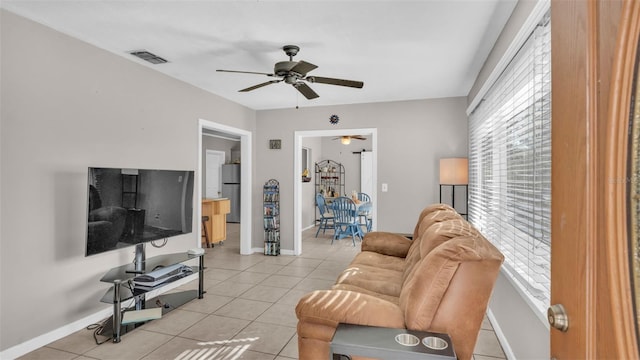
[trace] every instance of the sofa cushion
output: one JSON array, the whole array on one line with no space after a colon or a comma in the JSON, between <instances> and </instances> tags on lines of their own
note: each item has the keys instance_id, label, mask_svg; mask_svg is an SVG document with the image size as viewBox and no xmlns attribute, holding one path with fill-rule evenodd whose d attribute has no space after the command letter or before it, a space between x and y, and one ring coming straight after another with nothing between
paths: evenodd
<instances>
[{"instance_id":1,"label":"sofa cushion","mask_svg":"<svg viewBox=\"0 0 640 360\"><path fill-rule=\"evenodd\" d=\"M412 246L407 255L403 276L403 283L414 269L417 262L424 258L428 252L443 242L455 236L470 234L471 227L466 228L460 224L467 222L456 213L448 211L437 211L431 213L423 219L420 227L425 229L418 239L414 240L416 243ZM452 231L458 229L465 228L466 232L458 234ZM436 223L440 226L435 227ZM444 223L448 225L441 225Z\"/></svg>"},{"instance_id":2,"label":"sofa cushion","mask_svg":"<svg viewBox=\"0 0 640 360\"><path fill-rule=\"evenodd\" d=\"M412 244L412 241L406 237L401 235L389 232L376 231L367 233L362 241L361 250L375 252L381 254L404 258Z\"/></svg>"},{"instance_id":3,"label":"sofa cushion","mask_svg":"<svg viewBox=\"0 0 640 360\"><path fill-rule=\"evenodd\" d=\"M414 240L420 237L423 232L424 231L420 229L420 225L424 217L434 212L439 211L448 211L457 214L456 210L449 205L445 204L437 203L439 204L433 204L429 206L422 210L418 218L418 220L414 229L413 236Z\"/></svg>"},{"instance_id":4,"label":"sofa cushion","mask_svg":"<svg viewBox=\"0 0 640 360\"><path fill-rule=\"evenodd\" d=\"M369 295L388 301L397 305L399 304L399 297L385 294L378 293L369 289L349 284L336 284L332 286L332 290L343 290L356 292Z\"/></svg>"},{"instance_id":5,"label":"sofa cushion","mask_svg":"<svg viewBox=\"0 0 640 360\"><path fill-rule=\"evenodd\" d=\"M403 272L405 267L405 261L404 257L399 257L381 254L376 252L366 251L362 251L355 256L350 265L367 265L396 271Z\"/></svg>"},{"instance_id":6,"label":"sofa cushion","mask_svg":"<svg viewBox=\"0 0 640 360\"><path fill-rule=\"evenodd\" d=\"M476 236L459 236L442 243L430 252L420 261L411 275L405 282L400 295L400 303L408 329L429 329L434 316L453 276L462 262L470 262L488 260L494 260L500 264L503 259L503 255L487 241L477 234Z\"/></svg>"},{"instance_id":7,"label":"sofa cushion","mask_svg":"<svg viewBox=\"0 0 640 360\"><path fill-rule=\"evenodd\" d=\"M347 284L357 286L378 293L397 297L399 296L402 284L402 272L386 269L384 269L369 265L361 265L357 264L348 266L339 276L335 284Z\"/></svg>"},{"instance_id":8,"label":"sofa cushion","mask_svg":"<svg viewBox=\"0 0 640 360\"><path fill-rule=\"evenodd\" d=\"M333 332L340 322L374 326L382 326L396 328L405 328L404 317L397 304L372 296L353 291L337 290L318 290L307 294L300 299L296 307L296 315L300 321L309 321L320 324L333 326ZM331 337L322 340L330 341Z\"/></svg>"}]
</instances>

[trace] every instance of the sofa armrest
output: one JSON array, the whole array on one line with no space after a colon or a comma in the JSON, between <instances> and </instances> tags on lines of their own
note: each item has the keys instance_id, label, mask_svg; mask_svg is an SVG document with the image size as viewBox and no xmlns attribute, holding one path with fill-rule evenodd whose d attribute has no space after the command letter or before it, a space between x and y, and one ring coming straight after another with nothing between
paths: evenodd
<instances>
[{"instance_id":1,"label":"sofa armrest","mask_svg":"<svg viewBox=\"0 0 640 360\"><path fill-rule=\"evenodd\" d=\"M413 241L408 238L398 234L389 232L375 231L366 234L362 242L362 251L370 251L382 254L405 258Z\"/></svg>"},{"instance_id":2,"label":"sofa armrest","mask_svg":"<svg viewBox=\"0 0 640 360\"><path fill-rule=\"evenodd\" d=\"M299 321L315 323L336 328L339 323L345 323L374 326L397 328L405 328L404 317L400 308L397 304L369 295L347 290L317 290L303 296L296 306L296 314Z\"/></svg>"}]
</instances>

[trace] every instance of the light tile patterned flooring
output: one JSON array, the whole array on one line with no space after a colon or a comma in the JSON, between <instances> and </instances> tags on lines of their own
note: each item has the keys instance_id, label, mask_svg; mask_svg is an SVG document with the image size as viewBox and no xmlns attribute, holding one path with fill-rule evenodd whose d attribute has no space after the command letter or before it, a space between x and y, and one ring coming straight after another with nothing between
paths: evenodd
<instances>
[{"instance_id":1,"label":"light tile patterned flooring","mask_svg":"<svg viewBox=\"0 0 640 360\"><path fill-rule=\"evenodd\" d=\"M99 346L94 342L92 331L82 330L38 349L20 358L25 360L42 359L179 359L183 360L236 359L258 359L271 360L298 359L297 344L295 306L300 297L312 290L330 288L339 274L360 250L359 244L354 248L349 237L331 244L329 234L315 238L315 228L303 232L303 256L266 256L259 254L245 256L239 255L239 224L228 224L228 238L223 244L207 250L205 257L205 299L194 300L159 319L145 325L122 337L122 341L117 344L107 342ZM474 353L475 360L489 360L504 359L505 355L489 322L485 318ZM176 290L197 289L197 281L192 281Z\"/></svg>"}]
</instances>

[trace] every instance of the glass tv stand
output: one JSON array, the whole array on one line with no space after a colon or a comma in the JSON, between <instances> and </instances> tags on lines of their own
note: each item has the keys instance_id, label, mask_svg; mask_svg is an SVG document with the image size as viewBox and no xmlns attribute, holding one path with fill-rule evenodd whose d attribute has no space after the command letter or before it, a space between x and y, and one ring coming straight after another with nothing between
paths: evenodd
<instances>
[{"instance_id":1,"label":"glass tv stand","mask_svg":"<svg viewBox=\"0 0 640 360\"><path fill-rule=\"evenodd\" d=\"M108 322L98 334L105 336L112 336L113 342L120 342L120 336L143 324L144 323L129 324L123 325L121 305L123 301L134 299L135 303L135 310L147 309L161 307L163 315L180 306L196 298L202 299L204 294L203 288L204 274L204 254L192 255L185 252L160 255L144 260L144 244L139 244L136 250L137 262L113 268L102 277L99 281L114 284L101 298L101 302L113 304L113 311L112 322ZM193 274L198 273L198 290L192 290L162 295L162 299L158 298L153 300L146 301L145 296L148 292L156 290L168 285L171 281L163 283L149 290L144 290L134 287L132 281L138 275L149 273L160 268L182 263L195 259L199 259L198 266L192 266ZM142 255L137 253L141 251Z\"/></svg>"}]
</instances>

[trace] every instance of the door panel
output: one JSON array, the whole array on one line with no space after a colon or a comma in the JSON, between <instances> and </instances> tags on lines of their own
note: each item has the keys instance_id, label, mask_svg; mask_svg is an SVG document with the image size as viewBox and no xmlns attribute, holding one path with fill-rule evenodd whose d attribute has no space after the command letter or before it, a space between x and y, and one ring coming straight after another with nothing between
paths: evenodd
<instances>
[{"instance_id":1,"label":"door panel","mask_svg":"<svg viewBox=\"0 0 640 360\"><path fill-rule=\"evenodd\" d=\"M205 197L208 198L219 198L221 195L221 188L220 190L221 182L221 167L225 162L225 151L206 150L206 156Z\"/></svg>"},{"instance_id":2,"label":"door panel","mask_svg":"<svg viewBox=\"0 0 640 360\"><path fill-rule=\"evenodd\" d=\"M616 100L625 84L617 74L621 57L631 57L630 51L619 52L631 39L629 34L635 32L635 46L639 29L622 31L631 17L637 17L638 1L582 0L553 0L551 10L552 32L552 165L552 259L551 304L563 304L570 320L567 333L551 328L551 357L559 359L594 358L638 358L629 277L627 238L609 224L615 221L619 229L626 220L625 205L618 193L617 202L612 200L612 195L627 185L616 185L617 173L610 168L612 164L626 164L626 153L615 152L611 147L624 147L619 132L627 128L621 118L628 117L629 104ZM618 133L618 137L612 141L612 133Z\"/></svg>"},{"instance_id":3,"label":"door panel","mask_svg":"<svg viewBox=\"0 0 640 360\"><path fill-rule=\"evenodd\" d=\"M632 264L639 259L637 239L630 239L629 226L636 226L628 219L637 219L638 209L631 207L631 189L637 188L638 174L629 171L630 159L637 157L637 142L631 148L632 130L637 128L640 121L640 104L638 100L638 60L637 55L640 32L640 2L635 1L624 4L613 58L607 124L607 138L605 178L609 180L605 184L605 217L607 272L610 292L611 332L615 341L607 352L598 352L603 355L615 354L620 358L638 358L637 327L637 315L634 310L634 299L637 295L634 290L634 272L637 280L640 270Z\"/></svg>"}]
</instances>

